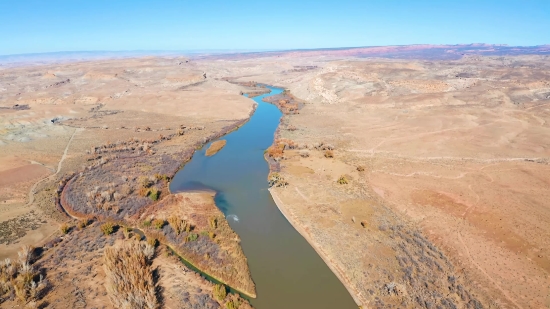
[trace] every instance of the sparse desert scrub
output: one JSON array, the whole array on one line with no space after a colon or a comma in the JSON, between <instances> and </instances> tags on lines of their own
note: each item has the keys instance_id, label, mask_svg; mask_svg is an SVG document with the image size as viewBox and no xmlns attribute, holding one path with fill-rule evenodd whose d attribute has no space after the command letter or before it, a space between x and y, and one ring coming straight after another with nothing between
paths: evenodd
<instances>
[{"instance_id":1,"label":"sparse desert scrub","mask_svg":"<svg viewBox=\"0 0 550 309\"><path fill-rule=\"evenodd\" d=\"M277 145L272 145L265 151L268 156L276 160L280 159L283 155L283 149L285 148Z\"/></svg>"},{"instance_id":2,"label":"sparse desert scrub","mask_svg":"<svg viewBox=\"0 0 550 309\"><path fill-rule=\"evenodd\" d=\"M177 235L187 230L188 226L189 226L185 220L182 220L175 216L172 216L168 219L169 223L175 231Z\"/></svg>"},{"instance_id":3,"label":"sparse desert scrub","mask_svg":"<svg viewBox=\"0 0 550 309\"><path fill-rule=\"evenodd\" d=\"M348 184L349 182L346 176L344 175L343 175L339 177L337 181L338 184Z\"/></svg>"},{"instance_id":4,"label":"sparse desert scrub","mask_svg":"<svg viewBox=\"0 0 550 309\"><path fill-rule=\"evenodd\" d=\"M42 275L36 270L32 264L34 248L25 245L18 253L18 261L13 261L8 258L0 262L0 304L9 299L16 299L23 304L28 304L40 299L44 290L47 286L47 281L43 280Z\"/></svg>"},{"instance_id":5,"label":"sparse desert scrub","mask_svg":"<svg viewBox=\"0 0 550 309\"><path fill-rule=\"evenodd\" d=\"M212 229L216 229L217 227L217 218L213 217L210 217L209 220L209 224Z\"/></svg>"},{"instance_id":6,"label":"sparse desert scrub","mask_svg":"<svg viewBox=\"0 0 550 309\"><path fill-rule=\"evenodd\" d=\"M155 247L159 245L159 242L157 238L149 237L147 239L147 244L148 244L153 247Z\"/></svg>"},{"instance_id":7,"label":"sparse desert scrub","mask_svg":"<svg viewBox=\"0 0 550 309\"><path fill-rule=\"evenodd\" d=\"M189 233L186 239L188 241L196 241L199 236L198 234L194 233Z\"/></svg>"},{"instance_id":8,"label":"sparse desert scrub","mask_svg":"<svg viewBox=\"0 0 550 309\"><path fill-rule=\"evenodd\" d=\"M334 152L331 150L327 150L324 152L324 156L327 158L333 158L334 156Z\"/></svg>"},{"instance_id":9,"label":"sparse desert scrub","mask_svg":"<svg viewBox=\"0 0 550 309\"><path fill-rule=\"evenodd\" d=\"M220 301L222 301L226 298L227 294L227 290L225 285L221 284L216 284L213 289L213 291L214 297Z\"/></svg>"},{"instance_id":10,"label":"sparse desert scrub","mask_svg":"<svg viewBox=\"0 0 550 309\"><path fill-rule=\"evenodd\" d=\"M150 189L149 196L152 201L157 201L159 198L161 192L156 188L154 187Z\"/></svg>"},{"instance_id":11,"label":"sparse desert scrub","mask_svg":"<svg viewBox=\"0 0 550 309\"><path fill-rule=\"evenodd\" d=\"M67 234L70 230L71 227L66 223L64 223L60 226L60 230L63 234Z\"/></svg>"},{"instance_id":12,"label":"sparse desert scrub","mask_svg":"<svg viewBox=\"0 0 550 309\"><path fill-rule=\"evenodd\" d=\"M357 166L356 170L360 172L361 172L365 171L365 167L361 165Z\"/></svg>"},{"instance_id":13,"label":"sparse desert scrub","mask_svg":"<svg viewBox=\"0 0 550 309\"><path fill-rule=\"evenodd\" d=\"M82 230L83 229L89 225L90 224L90 220L88 219L81 219L80 221L79 219L78 225L77 223L78 228Z\"/></svg>"},{"instance_id":14,"label":"sparse desert scrub","mask_svg":"<svg viewBox=\"0 0 550 309\"><path fill-rule=\"evenodd\" d=\"M162 228L165 224L166 223L165 220L161 219L154 219L152 223L155 228L158 229L162 229Z\"/></svg>"},{"instance_id":15,"label":"sparse desert scrub","mask_svg":"<svg viewBox=\"0 0 550 309\"><path fill-rule=\"evenodd\" d=\"M301 157L306 158L310 156L309 151L307 150L300 150L299 153Z\"/></svg>"},{"instance_id":16,"label":"sparse desert scrub","mask_svg":"<svg viewBox=\"0 0 550 309\"><path fill-rule=\"evenodd\" d=\"M215 278L224 284L255 297L255 288L250 276L245 257L240 248L238 236L232 231L222 214L213 202L213 197L207 193L181 193L168 196L150 209L150 213L144 213L141 218L150 218L160 211L173 214L168 218L168 224L159 230L151 227L143 229L148 239L152 237L158 238L161 243L171 248L176 254L202 271ZM186 209L183 213L181 209Z\"/></svg>"},{"instance_id":17,"label":"sparse desert scrub","mask_svg":"<svg viewBox=\"0 0 550 309\"><path fill-rule=\"evenodd\" d=\"M103 224L102 224L100 228L104 235L109 235L113 233L115 229L116 226L115 225L113 222L107 222Z\"/></svg>"},{"instance_id":18,"label":"sparse desert scrub","mask_svg":"<svg viewBox=\"0 0 550 309\"><path fill-rule=\"evenodd\" d=\"M205 155L208 156L212 156L216 154L218 152L226 145L227 141L225 140L220 140L213 142L210 146L206 151Z\"/></svg>"},{"instance_id":19,"label":"sparse desert scrub","mask_svg":"<svg viewBox=\"0 0 550 309\"><path fill-rule=\"evenodd\" d=\"M106 275L106 281L105 285L110 299L113 305L117 308L130 308L157 309L159 305L156 294L157 288L153 274L153 270L150 265L152 257L151 249L148 245L136 242L129 242L117 247L106 248L104 255L104 267Z\"/></svg>"},{"instance_id":20,"label":"sparse desert scrub","mask_svg":"<svg viewBox=\"0 0 550 309\"><path fill-rule=\"evenodd\" d=\"M270 173L268 180L270 188L271 187L273 186L278 187L285 187L289 184L288 183L279 173L273 172L274 173Z\"/></svg>"}]
</instances>

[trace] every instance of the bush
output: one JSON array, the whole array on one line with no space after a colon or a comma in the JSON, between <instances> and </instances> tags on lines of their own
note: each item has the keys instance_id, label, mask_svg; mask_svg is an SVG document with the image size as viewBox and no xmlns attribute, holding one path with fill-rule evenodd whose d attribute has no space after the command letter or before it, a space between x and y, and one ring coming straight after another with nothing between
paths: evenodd
<instances>
[{"instance_id":1,"label":"bush","mask_svg":"<svg viewBox=\"0 0 550 309\"><path fill-rule=\"evenodd\" d=\"M155 247L159 245L159 241L155 238L149 237L147 238L147 242L150 246Z\"/></svg>"},{"instance_id":2,"label":"bush","mask_svg":"<svg viewBox=\"0 0 550 309\"><path fill-rule=\"evenodd\" d=\"M151 222L150 220L144 220L142 223L143 226L146 227L150 227L152 223Z\"/></svg>"},{"instance_id":3,"label":"bush","mask_svg":"<svg viewBox=\"0 0 550 309\"><path fill-rule=\"evenodd\" d=\"M220 301L222 301L226 298L227 294L227 290L224 284L218 284L216 286L215 284L213 291L214 297Z\"/></svg>"},{"instance_id":4,"label":"bush","mask_svg":"<svg viewBox=\"0 0 550 309\"><path fill-rule=\"evenodd\" d=\"M126 239L130 239L132 230L133 229L129 227L125 227L123 230L123 234L125 238Z\"/></svg>"},{"instance_id":5,"label":"bush","mask_svg":"<svg viewBox=\"0 0 550 309\"><path fill-rule=\"evenodd\" d=\"M324 154L325 157L328 158L333 158L334 156L334 154L332 150L326 150Z\"/></svg>"},{"instance_id":6,"label":"bush","mask_svg":"<svg viewBox=\"0 0 550 309\"><path fill-rule=\"evenodd\" d=\"M309 151L305 150L300 150L299 152L300 156L305 158L309 157Z\"/></svg>"},{"instance_id":7,"label":"bush","mask_svg":"<svg viewBox=\"0 0 550 309\"><path fill-rule=\"evenodd\" d=\"M148 188L144 187L140 187L139 191L139 195L143 197L145 197L149 195L150 194L150 190Z\"/></svg>"},{"instance_id":8,"label":"bush","mask_svg":"<svg viewBox=\"0 0 550 309\"><path fill-rule=\"evenodd\" d=\"M361 172L365 171L365 167L360 165L361 166L357 166L357 171Z\"/></svg>"},{"instance_id":9,"label":"bush","mask_svg":"<svg viewBox=\"0 0 550 309\"><path fill-rule=\"evenodd\" d=\"M195 233L189 233L188 237L187 235L187 240L189 241L193 241L197 240L197 239L199 235Z\"/></svg>"},{"instance_id":10,"label":"bush","mask_svg":"<svg viewBox=\"0 0 550 309\"><path fill-rule=\"evenodd\" d=\"M216 235L213 231L210 231L208 234L209 238L214 239Z\"/></svg>"},{"instance_id":11,"label":"bush","mask_svg":"<svg viewBox=\"0 0 550 309\"><path fill-rule=\"evenodd\" d=\"M140 186L143 188L148 188L152 186L153 184L153 183L148 177L142 176L139 179Z\"/></svg>"},{"instance_id":12,"label":"bush","mask_svg":"<svg viewBox=\"0 0 550 309\"><path fill-rule=\"evenodd\" d=\"M235 302L232 300L231 300L226 303L226 308L229 309L237 309L239 308L239 304Z\"/></svg>"},{"instance_id":13,"label":"bush","mask_svg":"<svg viewBox=\"0 0 550 309\"><path fill-rule=\"evenodd\" d=\"M270 173L268 181L271 188L273 186L278 187L285 187L289 184L288 183L279 173L273 172L274 173Z\"/></svg>"},{"instance_id":14,"label":"bush","mask_svg":"<svg viewBox=\"0 0 550 309\"><path fill-rule=\"evenodd\" d=\"M217 227L217 218L213 217L210 217L209 220L209 224L212 229L216 229Z\"/></svg>"},{"instance_id":15,"label":"bush","mask_svg":"<svg viewBox=\"0 0 550 309\"><path fill-rule=\"evenodd\" d=\"M64 234L68 234L69 230L70 232L70 227L67 223L63 223L60 227L61 232Z\"/></svg>"},{"instance_id":16,"label":"bush","mask_svg":"<svg viewBox=\"0 0 550 309\"><path fill-rule=\"evenodd\" d=\"M338 184L348 184L348 180L347 179L343 174L337 181Z\"/></svg>"},{"instance_id":17,"label":"bush","mask_svg":"<svg viewBox=\"0 0 550 309\"><path fill-rule=\"evenodd\" d=\"M165 224L165 220L159 219L154 219L152 223L155 228L158 229L162 229Z\"/></svg>"},{"instance_id":18,"label":"bush","mask_svg":"<svg viewBox=\"0 0 550 309\"><path fill-rule=\"evenodd\" d=\"M159 199L160 195L160 191L156 188L151 188L149 194L150 199L153 201L157 201Z\"/></svg>"},{"instance_id":19,"label":"bush","mask_svg":"<svg viewBox=\"0 0 550 309\"><path fill-rule=\"evenodd\" d=\"M104 254L104 267L106 275L106 287L109 298L115 308L147 308L149 309L158 308L159 304L156 295L156 284L154 280L153 271L148 260L152 258L151 249L136 242L130 242L119 248L114 247L106 248Z\"/></svg>"},{"instance_id":20,"label":"bush","mask_svg":"<svg viewBox=\"0 0 550 309\"><path fill-rule=\"evenodd\" d=\"M83 219L78 222L78 227L79 229L83 229L89 225L89 220L87 219Z\"/></svg>"},{"instance_id":21,"label":"bush","mask_svg":"<svg viewBox=\"0 0 550 309\"><path fill-rule=\"evenodd\" d=\"M107 222L100 226L100 228L104 235L109 235L113 233L115 228L115 225L111 222Z\"/></svg>"},{"instance_id":22,"label":"bush","mask_svg":"<svg viewBox=\"0 0 550 309\"><path fill-rule=\"evenodd\" d=\"M171 216L168 220L169 223L175 231L177 235L178 235L184 231L186 231L188 225L185 220L181 220L177 217L175 216Z\"/></svg>"}]
</instances>

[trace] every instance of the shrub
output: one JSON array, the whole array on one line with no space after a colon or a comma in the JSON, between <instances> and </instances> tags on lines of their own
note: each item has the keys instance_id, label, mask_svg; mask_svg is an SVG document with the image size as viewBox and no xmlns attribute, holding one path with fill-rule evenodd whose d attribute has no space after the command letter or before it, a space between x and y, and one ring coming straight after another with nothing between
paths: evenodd
<instances>
[{"instance_id":1,"label":"shrub","mask_svg":"<svg viewBox=\"0 0 550 309\"><path fill-rule=\"evenodd\" d=\"M227 290L224 284L218 284L216 286L215 284L213 291L214 297L220 301L222 301L226 298L227 294Z\"/></svg>"},{"instance_id":2,"label":"shrub","mask_svg":"<svg viewBox=\"0 0 550 309\"><path fill-rule=\"evenodd\" d=\"M216 235L213 231L210 231L208 234L209 238L214 239Z\"/></svg>"},{"instance_id":3,"label":"shrub","mask_svg":"<svg viewBox=\"0 0 550 309\"><path fill-rule=\"evenodd\" d=\"M150 190L148 188L144 187L140 187L139 191L139 195L143 197L149 196L150 192Z\"/></svg>"},{"instance_id":4,"label":"shrub","mask_svg":"<svg viewBox=\"0 0 550 309\"><path fill-rule=\"evenodd\" d=\"M36 301L41 293L47 286L47 282L43 280L43 277L35 269L31 263L32 258L33 248L29 246L24 246L18 254L19 258L18 262L13 262L8 258L0 262L0 304L5 300L13 297L14 296L23 304L27 304L28 305Z\"/></svg>"},{"instance_id":5,"label":"shrub","mask_svg":"<svg viewBox=\"0 0 550 309\"><path fill-rule=\"evenodd\" d=\"M70 226L66 223L63 223L60 227L60 229L63 234L67 234L70 230Z\"/></svg>"},{"instance_id":6,"label":"shrub","mask_svg":"<svg viewBox=\"0 0 550 309\"><path fill-rule=\"evenodd\" d=\"M328 158L333 158L334 156L334 154L332 150L326 150L324 154L325 157Z\"/></svg>"},{"instance_id":7,"label":"shrub","mask_svg":"<svg viewBox=\"0 0 550 309\"><path fill-rule=\"evenodd\" d=\"M156 201L159 199L160 195L160 191L156 188L151 188L150 191L149 196L151 200Z\"/></svg>"},{"instance_id":8,"label":"shrub","mask_svg":"<svg viewBox=\"0 0 550 309\"><path fill-rule=\"evenodd\" d=\"M197 240L197 239L199 235L195 233L189 233L188 237L187 235L187 240L189 241L193 241Z\"/></svg>"},{"instance_id":9,"label":"shrub","mask_svg":"<svg viewBox=\"0 0 550 309\"><path fill-rule=\"evenodd\" d=\"M104 235L109 235L113 233L114 232L115 226L112 222L107 222L103 224L102 224L100 228Z\"/></svg>"},{"instance_id":10,"label":"shrub","mask_svg":"<svg viewBox=\"0 0 550 309\"><path fill-rule=\"evenodd\" d=\"M128 227L125 227L123 230L123 234L126 239L130 239L131 235L132 229Z\"/></svg>"},{"instance_id":11,"label":"shrub","mask_svg":"<svg viewBox=\"0 0 550 309\"><path fill-rule=\"evenodd\" d=\"M209 220L209 224L212 229L216 229L217 227L217 218L213 217L210 217Z\"/></svg>"},{"instance_id":12,"label":"shrub","mask_svg":"<svg viewBox=\"0 0 550 309\"><path fill-rule=\"evenodd\" d=\"M136 242L131 242L117 248L115 247L106 248L104 254L104 267L106 275L106 287L109 298L115 308L140 308L155 309L159 307L158 301L156 295L156 284L154 280L153 271L148 262L148 257L152 259L151 249Z\"/></svg>"},{"instance_id":13,"label":"shrub","mask_svg":"<svg viewBox=\"0 0 550 309\"><path fill-rule=\"evenodd\" d=\"M154 219L152 223L155 228L158 229L162 229L165 224L165 220L159 219Z\"/></svg>"},{"instance_id":14,"label":"shrub","mask_svg":"<svg viewBox=\"0 0 550 309\"><path fill-rule=\"evenodd\" d=\"M78 228L82 230L83 229L89 225L89 220L87 219L83 219L79 221L77 227L78 225Z\"/></svg>"},{"instance_id":15,"label":"shrub","mask_svg":"<svg viewBox=\"0 0 550 309\"><path fill-rule=\"evenodd\" d=\"M231 300L226 303L226 308L229 309L237 309L239 308L239 304L235 302L232 300Z\"/></svg>"},{"instance_id":16,"label":"shrub","mask_svg":"<svg viewBox=\"0 0 550 309\"><path fill-rule=\"evenodd\" d=\"M150 227L152 223L151 224L151 220L144 220L142 223L143 226L146 227Z\"/></svg>"},{"instance_id":17,"label":"shrub","mask_svg":"<svg viewBox=\"0 0 550 309\"><path fill-rule=\"evenodd\" d=\"M175 231L177 235L188 229L187 228L188 225L185 220L181 220L177 217L175 216L171 216L168 220L169 223Z\"/></svg>"},{"instance_id":18,"label":"shrub","mask_svg":"<svg viewBox=\"0 0 550 309\"><path fill-rule=\"evenodd\" d=\"M147 239L147 244L148 244L153 247L155 247L159 245L159 241L155 238L149 237Z\"/></svg>"},{"instance_id":19,"label":"shrub","mask_svg":"<svg viewBox=\"0 0 550 309\"><path fill-rule=\"evenodd\" d=\"M348 180L347 179L343 174L337 181L338 184L348 184Z\"/></svg>"},{"instance_id":20,"label":"shrub","mask_svg":"<svg viewBox=\"0 0 550 309\"><path fill-rule=\"evenodd\" d=\"M300 156L305 158L309 157L309 151L305 150L300 150L299 152Z\"/></svg>"},{"instance_id":21,"label":"shrub","mask_svg":"<svg viewBox=\"0 0 550 309\"><path fill-rule=\"evenodd\" d=\"M289 184L288 183L279 173L273 172L275 173L270 173L268 181L271 188L273 186L278 187L285 187Z\"/></svg>"},{"instance_id":22,"label":"shrub","mask_svg":"<svg viewBox=\"0 0 550 309\"><path fill-rule=\"evenodd\" d=\"M268 148L265 152L270 157L277 159L281 158L283 155L284 145L279 144L277 145L273 145Z\"/></svg>"},{"instance_id":23,"label":"shrub","mask_svg":"<svg viewBox=\"0 0 550 309\"><path fill-rule=\"evenodd\" d=\"M152 186L153 184L153 183L148 177L142 176L139 179L140 186L143 188L148 188Z\"/></svg>"},{"instance_id":24,"label":"shrub","mask_svg":"<svg viewBox=\"0 0 550 309\"><path fill-rule=\"evenodd\" d=\"M365 171L365 167L360 165L361 166L357 166L357 171L361 172Z\"/></svg>"}]
</instances>

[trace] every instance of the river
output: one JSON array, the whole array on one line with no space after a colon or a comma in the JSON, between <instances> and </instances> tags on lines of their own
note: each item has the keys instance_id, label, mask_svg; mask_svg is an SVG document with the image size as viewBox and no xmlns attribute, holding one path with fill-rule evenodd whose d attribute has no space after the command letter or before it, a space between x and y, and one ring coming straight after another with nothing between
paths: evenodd
<instances>
[{"instance_id":1,"label":"river","mask_svg":"<svg viewBox=\"0 0 550 309\"><path fill-rule=\"evenodd\" d=\"M216 191L215 202L225 215L230 225L240 237L243 250L248 259L250 270L257 289L257 298L249 300L256 309L287 309L358 308L352 298L342 284L308 243L290 224L280 212L269 193L267 179L269 168L262 153L272 144L275 132L282 114L277 107L261 100L265 97L283 92L280 88L270 87L271 93L253 98L259 105L249 121L240 128L223 137L227 141L227 145L213 157L206 157L205 152L209 144L196 152L193 157L175 176L170 185L171 192L179 192L188 190L209 189Z\"/></svg>"}]
</instances>

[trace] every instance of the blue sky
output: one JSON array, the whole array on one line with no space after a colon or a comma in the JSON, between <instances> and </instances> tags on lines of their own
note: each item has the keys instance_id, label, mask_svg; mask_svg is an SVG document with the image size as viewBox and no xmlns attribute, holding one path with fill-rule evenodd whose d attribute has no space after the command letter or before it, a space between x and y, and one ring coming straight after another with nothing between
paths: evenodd
<instances>
[{"instance_id":1,"label":"blue sky","mask_svg":"<svg viewBox=\"0 0 550 309\"><path fill-rule=\"evenodd\" d=\"M412 0L339 0L335 1L285 0L274 1L228 0L175 0L171 1L111 0L0 0L0 55L62 51L130 50L264 50L308 48L422 44L494 43L516 45L533 45L550 44L550 0L535 1L443 0L434 1Z\"/></svg>"}]
</instances>

